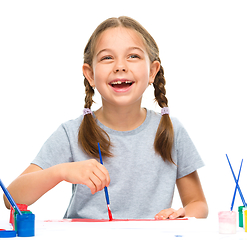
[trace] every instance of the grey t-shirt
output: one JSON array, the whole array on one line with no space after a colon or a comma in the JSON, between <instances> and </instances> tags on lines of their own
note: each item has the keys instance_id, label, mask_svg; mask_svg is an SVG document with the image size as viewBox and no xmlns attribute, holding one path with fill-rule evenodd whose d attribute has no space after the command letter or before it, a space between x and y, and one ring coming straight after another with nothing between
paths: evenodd
<instances>
[{"instance_id":1,"label":"grey t-shirt","mask_svg":"<svg viewBox=\"0 0 247 240\"><path fill-rule=\"evenodd\" d=\"M151 110L147 110L146 118L142 125L131 131L116 131L105 126L96 120L98 125L107 132L114 146L112 150L114 157L110 158L103 158L104 164L110 175L111 182L108 188L109 195L113 217L117 219L129 219L152 218L159 212L164 209L171 207L176 180L193 172L204 165L195 147L185 129L176 118L172 118L174 133L174 141L172 153L172 157L176 165L162 159L154 150L153 144L158 125L160 121L161 115ZM59 127L44 144L37 156L32 163L37 165L44 169L60 163L84 161L92 158L83 152L78 145L77 135L83 116L78 117L80 118L66 122ZM72 185L72 196L64 218L83 218L104 219L108 219L108 214L104 191L97 192L93 195L88 187L80 184Z\"/></svg>"}]
</instances>

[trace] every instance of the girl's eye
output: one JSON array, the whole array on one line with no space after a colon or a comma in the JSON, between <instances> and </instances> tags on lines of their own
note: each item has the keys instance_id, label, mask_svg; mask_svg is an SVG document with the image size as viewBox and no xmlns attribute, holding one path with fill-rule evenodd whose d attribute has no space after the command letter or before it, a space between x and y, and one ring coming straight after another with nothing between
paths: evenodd
<instances>
[{"instance_id":1,"label":"girl's eye","mask_svg":"<svg viewBox=\"0 0 247 240\"><path fill-rule=\"evenodd\" d=\"M135 58L141 58L136 54L132 54L128 57L132 59Z\"/></svg>"},{"instance_id":2,"label":"girl's eye","mask_svg":"<svg viewBox=\"0 0 247 240\"><path fill-rule=\"evenodd\" d=\"M105 56L101 58L101 62L103 60L109 60L113 58L110 56Z\"/></svg>"}]
</instances>

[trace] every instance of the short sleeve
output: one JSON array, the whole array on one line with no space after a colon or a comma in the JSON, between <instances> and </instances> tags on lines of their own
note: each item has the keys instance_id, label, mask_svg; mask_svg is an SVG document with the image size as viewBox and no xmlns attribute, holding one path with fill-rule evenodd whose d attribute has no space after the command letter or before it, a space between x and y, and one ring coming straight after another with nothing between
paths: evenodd
<instances>
[{"instance_id":1,"label":"short sleeve","mask_svg":"<svg viewBox=\"0 0 247 240\"><path fill-rule=\"evenodd\" d=\"M62 124L48 139L44 144L36 157L31 163L37 165L43 169L45 169L61 163L70 162L72 161L72 156L69 139L66 131Z\"/></svg>"},{"instance_id":2,"label":"short sleeve","mask_svg":"<svg viewBox=\"0 0 247 240\"><path fill-rule=\"evenodd\" d=\"M176 158L177 166L177 179L181 178L191 173L204 166L204 163L201 158L195 146L186 130L178 120L176 120L173 124L176 130L175 132L174 130L175 136L175 142L174 140Z\"/></svg>"}]
</instances>

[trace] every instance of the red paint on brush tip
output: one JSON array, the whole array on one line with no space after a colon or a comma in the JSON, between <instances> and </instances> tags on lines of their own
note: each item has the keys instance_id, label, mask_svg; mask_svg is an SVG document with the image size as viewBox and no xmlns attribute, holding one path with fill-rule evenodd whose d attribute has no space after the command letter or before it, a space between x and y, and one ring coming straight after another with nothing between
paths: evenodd
<instances>
[{"instance_id":1,"label":"red paint on brush tip","mask_svg":"<svg viewBox=\"0 0 247 240\"><path fill-rule=\"evenodd\" d=\"M110 207L111 206L107 205L108 209L109 221L112 221L113 220L112 213L110 209Z\"/></svg>"}]
</instances>

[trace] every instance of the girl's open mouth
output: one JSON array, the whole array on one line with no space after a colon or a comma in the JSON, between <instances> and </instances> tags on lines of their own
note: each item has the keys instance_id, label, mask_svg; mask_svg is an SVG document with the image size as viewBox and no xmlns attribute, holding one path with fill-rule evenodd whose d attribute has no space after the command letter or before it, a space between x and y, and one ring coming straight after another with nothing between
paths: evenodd
<instances>
[{"instance_id":1,"label":"girl's open mouth","mask_svg":"<svg viewBox=\"0 0 247 240\"><path fill-rule=\"evenodd\" d=\"M109 84L114 88L126 88L130 87L133 83L132 81L128 80L116 80L118 81L113 81Z\"/></svg>"}]
</instances>

